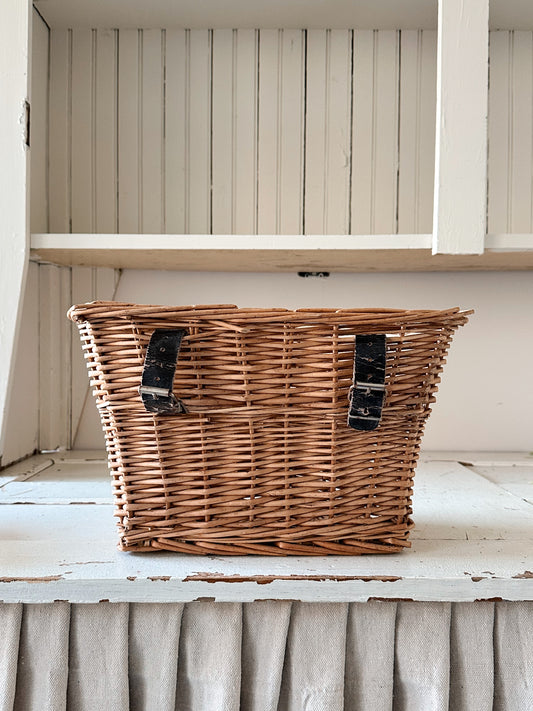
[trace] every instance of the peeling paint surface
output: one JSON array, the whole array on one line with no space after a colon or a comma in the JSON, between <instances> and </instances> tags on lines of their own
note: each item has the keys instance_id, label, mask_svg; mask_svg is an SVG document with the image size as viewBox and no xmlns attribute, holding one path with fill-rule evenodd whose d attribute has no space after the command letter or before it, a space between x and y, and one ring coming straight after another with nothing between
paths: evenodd
<instances>
[{"instance_id":1,"label":"peeling paint surface","mask_svg":"<svg viewBox=\"0 0 533 711\"><path fill-rule=\"evenodd\" d=\"M533 457L517 458L521 465L510 468L508 452L503 464L490 463L490 454L478 455L463 453L455 459L424 456L416 472L413 504L415 525L411 549L394 555L302 557L221 556L180 555L168 552L128 553L116 551L117 536L112 504L99 503L90 484L91 480L102 494L110 488L106 462L97 458L84 459L66 454L38 456L1 473L0 566L1 598L7 602L52 602L58 599L73 602L184 602L204 600L252 602L257 600L348 601L386 600L459 601L492 600L533 600L533 504L529 501L533 471ZM458 457L472 464L467 467L458 464ZM83 487L87 497L79 496ZM76 480L81 488L71 487Z\"/></svg>"},{"instance_id":2,"label":"peeling paint surface","mask_svg":"<svg viewBox=\"0 0 533 711\"><path fill-rule=\"evenodd\" d=\"M44 583L48 583L60 580L64 577L60 575L53 575L51 576L47 576L30 578L18 577L0 577L0 583L10 583L21 582L31 584Z\"/></svg>"},{"instance_id":3,"label":"peeling paint surface","mask_svg":"<svg viewBox=\"0 0 533 711\"><path fill-rule=\"evenodd\" d=\"M299 581L318 582L331 581L335 582L346 581L352 581L367 582L371 581L394 582L401 580L401 577L391 576L357 576L341 575L337 576L327 575L320 576L314 575L258 575L245 577L237 575L225 575L217 573L196 573L186 577L183 582L198 581L209 583L237 583L254 582L260 585L270 584L276 581Z\"/></svg>"}]
</instances>

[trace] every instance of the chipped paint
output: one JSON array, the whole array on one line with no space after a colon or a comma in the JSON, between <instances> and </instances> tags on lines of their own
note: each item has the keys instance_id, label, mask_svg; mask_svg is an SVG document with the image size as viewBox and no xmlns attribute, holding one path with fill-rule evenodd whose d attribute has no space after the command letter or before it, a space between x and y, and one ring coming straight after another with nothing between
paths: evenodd
<instances>
[{"instance_id":1,"label":"chipped paint","mask_svg":"<svg viewBox=\"0 0 533 711\"><path fill-rule=\"evenodd\" d=\"M0 578L0 583L6 583L23 582L32 584L37 583L41 583L54 582L63 579L63 575L52 575L54 576L38 577L31 578L23 577L4 577Z\"/></svg>"},{"instance_id":2,"label":"chipped paint","mask_svg":"<svg viewBox=\"0 0 533 711\"><path fill-rule=\"evenodd\" d=\"M480 581L486 579L482 576L472 576L471 578L472 582L476 583Z\"/></svg>"},{"instance_id":3,"label":"chipped paint","mask_svg":"<svg viewBox=\"0 0 533 711\"><path fill-rule=\"evenodd\" d=\"M110 564L114 562L110 560L107 561L97 560L95 561L83 561L67 562L59 563L59 567L74 565L85 565L106 564Z\"/></svg>"},{"instance_id":4,"label":"chipped paint","mask_svg":"<svg viewBox=\"0 0 533 711\"><path fill-rule=\"evenodd\" d=\"M500 602L504 601L504 598L500 597L493 597L491 598L487 598L475 599L474 602Z\"/></svg>"},{"instance_id":5,"label":"chipped paint","mask_svg":"<svg viewBox=\"0 0 533 711\"><path fill-rule=\"evenodd\" d=\"M322 575L254 575L250 576L234 575L226 575L214 573L201 573L199 572L185 577L183 582L198 582L215 583L219 582L230 583L235 583L254 582L260 585L269 584L278 581L335 582L396 582L403 579L397 576L348 576L340 575L336 576Z\"/></svg>"},{"instance_id":6,"label":"chipped paint","mask_svg":"<svg viewBox=\"0 0 533 711\"><path fill-rule=\"evenodd\" d=\"M412 598L408 598L402 597L395 598L375 597L369 597L367 602L414 602L416 601Z\"/></svg>"},{"instance_id":7,"label":"chipped paint","mask_svg":"<svg viewBox=\"0 0 533 711\"><path fill-rule=\"evenodd\" d=\"M155 581L169 581L171 578L171 576L150 576L149 575L148 580Z\"/></svg>"},{"instance_id":8,"label":"chipped paint","mask_svg":"<svg viewBox=\"0 0 533 711\"><path fill-rule=\"evenodd\" d=\"M533 579L533 572L528 570L527 570L523 573L512 576L514 580L515 579Z\"/></svg>"}]
</instances>

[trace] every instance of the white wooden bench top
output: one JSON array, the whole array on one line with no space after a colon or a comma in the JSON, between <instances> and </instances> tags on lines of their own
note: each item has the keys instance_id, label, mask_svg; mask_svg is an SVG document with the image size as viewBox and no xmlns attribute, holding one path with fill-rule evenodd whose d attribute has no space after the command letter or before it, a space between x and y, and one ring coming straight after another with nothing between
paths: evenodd
<instances>
[{"instance_id":1,"label":"white wooden bench top","mask_svg":"<svg viewBox=\"0 0 533 711\"><path fill-rule=\"evenodd\" d=\"M436 601L533 600L533 455L512 453L424 453L415 476L414 512L415 528L411 535L412 547L400 554L353 557L252 557L188 556L164 552L141 554L123 553L116 550L117 537L105 456L98 451L39 454L0 473L0 602L97 602L101 600L139 602L175 602L202 599L221 601L252 601L260 599L291 599L309 601L365 601L371 599Z\"/></svg>"}]
</instances>

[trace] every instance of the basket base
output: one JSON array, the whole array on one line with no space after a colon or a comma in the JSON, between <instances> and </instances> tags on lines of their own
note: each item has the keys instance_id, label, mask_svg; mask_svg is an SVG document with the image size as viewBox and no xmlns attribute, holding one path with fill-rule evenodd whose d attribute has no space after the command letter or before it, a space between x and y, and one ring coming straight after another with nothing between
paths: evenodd
<instances>
[{"instance_id":1,"label":"basket base","mask_svg":"<svg viewBox=\"0 0 533 711\"><path fill-rule=\"evenodd\" d=\"M404 539L386 539L378 542L370 541L320 541L299 543L278 541L265 543L253 542L225 542L170 540L161 538L134 544L129 544L122 538L118 546L120 551L139 552L169 551L197 555L222 555L303 556L315 556L338 555L355 556L369 554L384 554L397 553L411 546L410 540Z\"/></svg>"}]
</instances>

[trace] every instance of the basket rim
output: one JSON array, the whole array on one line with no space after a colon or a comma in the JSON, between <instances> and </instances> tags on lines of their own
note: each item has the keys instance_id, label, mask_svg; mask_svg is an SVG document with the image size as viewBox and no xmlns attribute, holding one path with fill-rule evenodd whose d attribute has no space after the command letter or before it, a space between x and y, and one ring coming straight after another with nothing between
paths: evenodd
<instances>
[{"instance_id":1,"label":"basket rim","mask_svg":"<svg viewBox=\"0 0 533 711\"><path fill-rule=\"evenodd\" d=\"M233 304L217 304L177 306L142 304L110 301L94 301L72 306L67 313L68 318L77 324L114 319L129 321L136 318L151 320L172 318L191 319L202 321L216 321L223 325L223 320L251 325L294 322L309 323L325 323L362 324L387 327L400 324L430 324L437 321L441 326L444 321L453 326L464 325L473 311L454 307L447 309L423 309L361 308L350 309L342 308L299 308L301 309L239 307Z\"/></svg>"}]
</instances>

